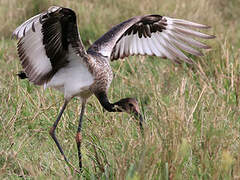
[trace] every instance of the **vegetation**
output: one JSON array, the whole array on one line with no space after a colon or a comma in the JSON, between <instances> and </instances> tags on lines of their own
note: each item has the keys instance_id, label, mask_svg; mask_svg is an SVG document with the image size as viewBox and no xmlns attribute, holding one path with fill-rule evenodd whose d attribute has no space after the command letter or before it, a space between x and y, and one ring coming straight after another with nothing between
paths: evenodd
<instances>
[{"instance_id":1,"label":"vegetation","mask_svg":"<svg viewBox=\"0 0 240 180\"><path fill-rule=\"evenodd\" d=\"M125 179L129 180L146 179L240 179L240 70L240 41L239 0L201 0L197 1L181 0L142 0L138 1L128 0L98 0L78 1L61 0L56 1L38 0L0 0L0 138L0 179ZM218 38L205 42L213 47L202 57L192 57L196 63L192 68L185 64L177 65L165 60L154 57L130 57L122 61L117 61L112 63L115 78L109 91L109 98L114 101L124 97L137 97L141 105L141 110L144 114L145 120L145 137L142 137L135 119L127 114L103 112L100 104L93 95L89 100L83 123L83 163L84 169L82 175L77 174L65 163L53 141L48 134L48 130L52 125L63 102L62 94L53 90L35 86L25 80L20 81L16 75L21 69L16 50L16 41L11 39L11 33L18 25L28 18L46 9L52 5L59 5L73 8L78 16L79 31L86 47L93 42L112 26L135 15L150 14L158 14L187 19L212 26L211 30L204 31L210 34L214 34ZM70 161L74 166L78 166L77 150L75 142L75 136L80 103L79 99L75 98L69 105L57 129L57 135Z\"/></svg>"}]
</instances>

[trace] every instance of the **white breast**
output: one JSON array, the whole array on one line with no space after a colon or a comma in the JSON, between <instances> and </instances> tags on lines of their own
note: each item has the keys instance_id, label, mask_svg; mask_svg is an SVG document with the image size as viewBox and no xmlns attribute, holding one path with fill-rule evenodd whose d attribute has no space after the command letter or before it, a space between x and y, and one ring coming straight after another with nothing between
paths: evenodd
<instances>
[{"instance_id":1,"label":"white breast","mask_svg":"<svg viewBox=\"0 0 240 180\"><path fill-rule=\"evenodd\" d=\"M70 99L75 96L79 95L80 96L89 96L89 90L90 86L94 83L94 79L92 75L89 71L87 67L83 62L83 61L80 57L75 55L71 55L69 58L69 61L68 65L60 69L53 77L48 83L46 86L49 87L53 87L63 92L66 99ZM84 97L82 98L86 98L88 97Z\"/></svg>"}]
</instances>

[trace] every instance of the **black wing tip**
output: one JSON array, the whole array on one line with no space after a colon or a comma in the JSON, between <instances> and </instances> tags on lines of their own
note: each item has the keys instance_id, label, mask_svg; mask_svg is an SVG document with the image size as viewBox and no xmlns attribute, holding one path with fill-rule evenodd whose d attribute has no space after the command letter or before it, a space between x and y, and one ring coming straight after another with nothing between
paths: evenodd
<instances>
[{"instance_id":1,"label":"black wing tip","mask_svg":"<svg viewBox=\"0 0 240 180\"><path fill-rule=\"evenodd\" d=\"M21 71L17 74L20 79L24 79L28 78L26 74L22 71Z\"/></svg>"},{"instance_id":2,"label":"black wing tip","mask_svg":"<svg viewBox=\"0 0 240 180\"><path fill-rule=\"evenodd\" d=\"M208 35L210 36L209 39L213 39L217 37L214 35Z\"/></svg>"},{"instance_id":3,"label":"black wing tip","mask_svg":"<svg viewBox=\"0 0 240 180\"><path fill-rule=\"evenodd\" d=\"M203 25L206 26L202 28L207 29L213 28L212 27L208 25Z\"/></svg>"}]
</instances>

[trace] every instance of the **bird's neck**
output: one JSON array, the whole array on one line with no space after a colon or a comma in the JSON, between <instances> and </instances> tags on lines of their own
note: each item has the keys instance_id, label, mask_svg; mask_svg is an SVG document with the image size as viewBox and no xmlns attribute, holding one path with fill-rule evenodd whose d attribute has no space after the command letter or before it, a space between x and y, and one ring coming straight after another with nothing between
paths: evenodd
<instances>
[{"instance_id":1,"label":"bird's neck","mask_svg":"<svg viewBox=\"0 0 240 180\"><path fill-rule=\"evenodd\" d=\"M115 107L115 103L110 103L107 96L105 92L100 92L102 93L95 93L96 96L103 107L105 109L110 112L122 112L121 108L120 110L116 105Z\"/></svg>"}]
</instances>

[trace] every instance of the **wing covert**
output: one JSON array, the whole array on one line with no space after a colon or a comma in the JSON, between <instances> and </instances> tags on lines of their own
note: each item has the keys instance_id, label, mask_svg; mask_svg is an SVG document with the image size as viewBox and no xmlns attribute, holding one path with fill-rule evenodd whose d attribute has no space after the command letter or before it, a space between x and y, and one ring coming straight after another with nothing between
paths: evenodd
<instances>
[{"instance_id":1,"label":"wing covert","mask_svg":"<svg viewBox=\"0 0 240 180\"><path fill-rule=\"evenodd\" d=\"M184 51L194 55L199 56L203 55L199 49L206 49L210 48L209 46L195 39L195 38L210 39L216 36L204 34L194 29L206 29L210 27L205 25L204 25L180 19L176 19L158 15L146 15L139 17L135 17L118 25L114 27L93 44L89 49L88 52L95 51L107 57L111 60L115 60L123 58L132 55L149 55L156 56L169 59L175 62L180 63L180 59L188 63L192 63L192 60L186 56L183 52ZM104 43L101 41L104 40Z\"/></svg>"},{"instance_id":2,"label":"wing covert","mask_svg":"<svg viewBox=\"0 0 240 180\"><path fill-rule=\"evenodd\" d=\"M79 36L78 29L77 31L76 17L75 13L71 9L53 6L46 11L31 18L18 27L12 34L19 40L17 48L19 57L24 71L31 82L35 84L40 85L45 83L62 67L68 64L68 56L71 55L70 53L80 56L86 53ZM70 52L69 48L73 49Z\"/></svg>"}]
</instances>

